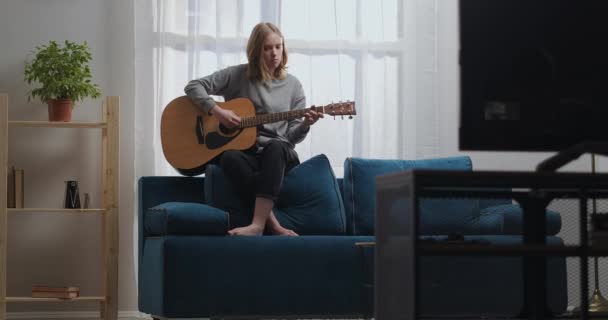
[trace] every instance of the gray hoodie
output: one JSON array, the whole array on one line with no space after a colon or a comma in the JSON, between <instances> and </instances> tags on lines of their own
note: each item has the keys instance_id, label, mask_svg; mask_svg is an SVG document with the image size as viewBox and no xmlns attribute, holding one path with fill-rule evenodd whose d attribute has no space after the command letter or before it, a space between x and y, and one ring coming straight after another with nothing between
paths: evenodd
<instances>
[{"instance_id":1,"label":"gray hoodie","mask_svg":"<svg viewBox=\"0 0 608 320\"><path fill-rule=\"evenodd\" d=\"M255 107L256 114L283 112L307 107L303 87L297 78L289 74L282 80L275 79L267 83L249 81L246 75L247 63L226 68L199 79L190 81L184 90L187 95L198 107L207 112L216 105L210 95L223 96L226 101L236 98L243 97L250 99ZM263 148L271 139L279 139L289 143L292 148L306 137L309 129L301 127L302 119L296 119L288 121L282 121L261 125L258 129L257 145Z\"/></svg>"}]
</instances>

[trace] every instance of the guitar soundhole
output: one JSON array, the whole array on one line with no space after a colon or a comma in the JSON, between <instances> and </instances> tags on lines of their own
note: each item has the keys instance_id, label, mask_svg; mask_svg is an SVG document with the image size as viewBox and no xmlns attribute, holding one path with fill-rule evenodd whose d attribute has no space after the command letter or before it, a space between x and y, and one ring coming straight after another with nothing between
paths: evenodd
<instances>
[{"instance_id":1,"label":"guitar soundhole","mask_svg":"<svg viewBox=\"0 0 608 320\"><path fill-rule=\"evenodd\" d=\"M219 131L224 135L230 136L235 134L236 133L238 129L237 127L229 128L225 126L222 124L220 124L219 127Z\"/></svg>"}]
</instances>

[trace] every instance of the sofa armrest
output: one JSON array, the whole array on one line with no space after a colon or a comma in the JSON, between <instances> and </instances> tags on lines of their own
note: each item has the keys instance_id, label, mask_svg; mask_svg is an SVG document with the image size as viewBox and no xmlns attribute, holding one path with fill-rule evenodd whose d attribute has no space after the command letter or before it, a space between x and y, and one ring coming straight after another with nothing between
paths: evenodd
<instances>
[{"instance_id":1,"label":"sofa armrest","mask_svg":"<svg viewBox=\"0 0 608 320\"><path fill-rule=\"evenodd\" d=\"M477 234L491 234L514 235L520 235L523 231L523 212L520 206L512 204L505 204L503 205L493 206L481 210L481 214L477 220L473 222L472 227ZM546 210L546 235L556 235L561 230L561 217L559 213L551 210Z\"/></svg>"},{"instance_id":2,"label":"sofa armrest","mask_svg":"<svg viewBox=\"0 0 608 320\"><path fill-rule=\"evenodd\" d=\"M147 209L165 202L178 201L200 203L204 203L204 178L194 177L179 177L157 176L149 176L145 177L141 177L138 182L138 252L140 268L142 259L145 232L144 229L144 215Z\"/></svg>"},{"instance_id":3,"label":"sofa armrest","mask_svg":"<svg viewBox=\"0 0 608 320\"><path fill-rule=\"evenodd\" d=\"M228 213L219 209L199 203L177 202L167 202L151 208L146 211L144 220L145 236L186 235L226 235L229 228L229 217Z\"/></svg>"}]
</instances>

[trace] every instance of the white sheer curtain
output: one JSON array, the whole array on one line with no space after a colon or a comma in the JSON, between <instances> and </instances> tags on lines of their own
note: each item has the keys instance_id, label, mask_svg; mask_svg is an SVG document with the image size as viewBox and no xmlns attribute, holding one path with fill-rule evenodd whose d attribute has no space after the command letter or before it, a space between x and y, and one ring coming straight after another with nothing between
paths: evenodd
<instances>
[{"instance_id":1,"label":"white sheer curtain","mask_svg":"<svg viewBox=\"0 0 608 320\"><path fill-rule=\"evenodd\" d=\"M289 52L289 72L299 78L305 88L308 105L319 105L346 100L356 101L357 114L352 120L327 118L314 125L307 139L296 147L302 161L322 152L329 157L337 175L341 177L344 158L351 156L378 158L414 158L436 155L438 146L437 107L434 89L436 73L436 1L428 0L136 0L136 167L139 175L176 175L164 158L159 139L159 120L164 106L174 98L183 94L183 88L189 80L207 75L221 68L246 62L245 47L251 28L260 21L274 22L283 32Z\"/></svg>"}]
</instances>

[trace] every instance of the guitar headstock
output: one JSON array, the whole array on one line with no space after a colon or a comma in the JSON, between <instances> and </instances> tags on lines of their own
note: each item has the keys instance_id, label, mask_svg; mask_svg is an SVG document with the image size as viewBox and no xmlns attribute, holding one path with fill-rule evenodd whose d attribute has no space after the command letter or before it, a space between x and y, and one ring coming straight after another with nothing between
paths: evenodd
<instances>
[{"instance_id":1,"label":"guitar headstock","mask_svg":"<svg viewBox=\"0 0 608 320\"><path fill-rule=\"evenodd\" d=\"M320 108L323 108L324 113L333 116L339 116L350 115L348 116L356 115L355 102L353 101L346 101L344 102L332 103Z\"/></svg>"}]
</instances>

